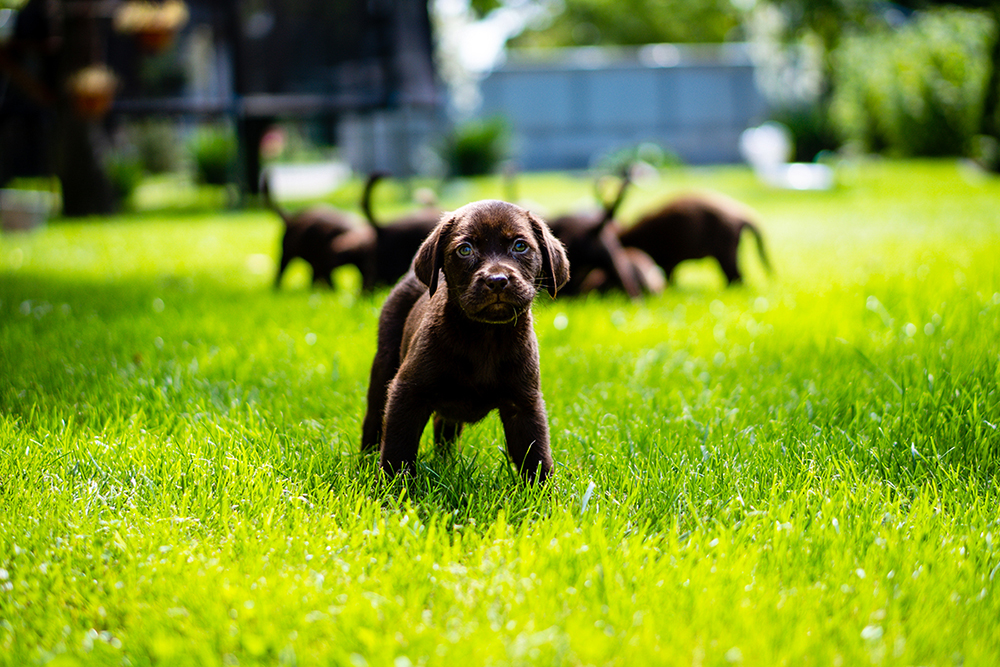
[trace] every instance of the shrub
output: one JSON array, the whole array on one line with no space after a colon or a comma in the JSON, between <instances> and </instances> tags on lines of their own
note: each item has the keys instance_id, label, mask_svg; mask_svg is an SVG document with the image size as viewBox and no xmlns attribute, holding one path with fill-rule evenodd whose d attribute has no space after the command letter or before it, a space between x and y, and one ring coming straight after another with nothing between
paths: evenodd
<instances>
[{"instance_id":1,"label":"shrub","mask_svg":"<svg viewBox=\"0 0 1000 667\"><path fill-rule=\"evenodd\" d=\"M792 160L798 162L813 162L819 154L825 151L836 151L840 145L840 139L830 117L830 113L823 105L816 103L809 104L805 103L780 109L772 113L770 119L787 127L793 138L793 151Z\"/></svg>"},{"instance_id":2,"label":"shrub","mask_svg":"<svg viewBox=\"0 0 1000 667\"><path fill-rule=\"evenodd\" d=\"M500 116L489 119L469 121L455 127L451 134L446 140L443 152L443 157L452 176L473 176L493 173L507 154L508 132L506 123Z\"/></svg>"},{"instance_id":3,"label":"shrub","mask_svg":"<svg viewBox=\"0 0 1000 667\"><path fill-rule=\"evenodd\" d=\"M213 185L223 185L230 182L230 172L237 154L237 143L232 129L224 126L207 126L198 129L193 136L189 143L189 149L194 163L196 179L200 182Z\"/></svg>"},{"instance_id":4,"label":"shrub","mask_svg":"<svg viewBox=\"0 0 1000 667\"><path fill-rule=\"evenodd\" d=\"M175 125L172 121L166 120L149 119L138 122L131 129L130 133L146 172L153 174L167 173L177 170L180 162L177 140L177 133Z\"/></svg>"},{"instance_id":5,"label":"shrub","mask_svg":"<svg viewBox=\"0 0 1000 667\"><path fill-rule=\"evenodd\" d=\"M133 150L119 150L110 153L105 160L105 172L110 182L116 199L126 204L146 174L142 161L137 153Z\"/></svg>"},{"instance_id":6,"label":"shrub","mask_svg":"<svg viewBox=\"0 0 1000 667\"><path fill-rule=\"evenodd\" d=\"M967 11L941 10L919 15L895 32L846 38L835 55L835 78L831 114L842 137L867 149L902 156L929 156L968 155L972 150L982 111L981 102L986 81L991 23L986 15Z\"/></svg>"}]
</instances>

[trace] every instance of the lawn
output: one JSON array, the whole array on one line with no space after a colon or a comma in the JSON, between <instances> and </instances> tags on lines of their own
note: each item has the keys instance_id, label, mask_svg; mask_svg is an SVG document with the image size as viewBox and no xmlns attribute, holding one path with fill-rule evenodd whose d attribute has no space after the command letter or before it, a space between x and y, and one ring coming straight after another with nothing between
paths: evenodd
<instances>
[{"instance_id":1,"label":"lawn","mask_svg":"<svg viewBox=\"0 0 1000 667\"><path fill-rule=\"evenodd\" d=\"M622 207L626 221L678 189L714 188L758 210L776 273L769 277L746 241L747 286L726 290L717 267L707 260L685 265L666 294L632 303L622 295L536 302L535 319L557 473L544 489L520 484L503 457L502 429L494 415L465 431L458 457L437 456L425 436L418 474L407 480L381 480L372 461L357 454L379 307L387 292L359 296L357 273L342 269L334 291L312 291L299 265L278 293L270 288L280 228L266 210L137 212L106 220L55 221L37 232L0 238L0 664L215 665L995 665L1000 659L1000 433L1000 183L953 162L865 161L840 167L838 189L820 193L770 191L742 167L670 170L640 183ZM517 193L551 214L592 203L592 183L580 175L525 175ZM446 207L505 193L497 179L453 183L441 193ZM354 182L332 200L349 205L359 188ZM387 189L381 209L404 208Z\"/></svg>"}]
</instances>

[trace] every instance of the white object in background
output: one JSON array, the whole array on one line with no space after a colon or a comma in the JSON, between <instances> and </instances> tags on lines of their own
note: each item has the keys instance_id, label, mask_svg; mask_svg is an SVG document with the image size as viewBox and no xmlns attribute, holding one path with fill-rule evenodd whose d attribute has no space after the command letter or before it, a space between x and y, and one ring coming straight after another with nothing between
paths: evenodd
<instances>
[{"instance_id":1,"label":"white object in background","mask_svg":"<svg viewBox=\"0 0 1000 667\"><path fill-rule=\"evenodd\" d=\"M827 190L833 187L834 177L833 170L827 165L816 163L789 162L792 152L792 138L788 128L778 123L768 122L758 127L746 129L741 135L739 143L740 152L761 180L772 186L786 189L803 190Z\"/></svg>"},{"instance_id":2,"label":"white object in background","mask_svg":"<svg viewBox=\"0 0 1000 667\"><path fill-rule=\"evenodd\" d=\"M346 164L339 162L319 162L321 163L275 164L268 166L270 191L273 198L281 200L302 200L320 197L330 194L351 177L351 170Z\"/></svg>"}]
</instances>

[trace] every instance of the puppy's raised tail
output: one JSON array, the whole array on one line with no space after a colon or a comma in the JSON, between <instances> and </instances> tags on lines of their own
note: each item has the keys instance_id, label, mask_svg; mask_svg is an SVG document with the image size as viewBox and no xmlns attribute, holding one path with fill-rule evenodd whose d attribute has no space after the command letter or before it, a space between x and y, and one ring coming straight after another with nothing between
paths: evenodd
<instances>
[{"instance_id":1,"label":"puppy's raised tail","mask_svg":"<svg viewBox=\"0 0 1000 667\"><path fill-rule=\"evenodd\" d=\"M627 165L622 171L619 189L614 199L610 203L605 203L603 215L601 222L598 227L602 228L612 221L615 217L618 209L622 203L626 192L631 182L630 174L631 172L631 165Z\"/></svg>"},{"instance_id":2,"label":"puppy's raised tail","mask_svg":"<svg viewBox=\"0 0 1000 667\"><path fill-rule=\"evenodd\" d=\"M263 202L265 206L275 212L283 221L286 226L290 224L291 218L289 214L278 206L271 196L270 185L270 169L263 169L260 175L259 186L259 191Z\"/></svg>"},{"instance_id":3,"label":"puppy's raised tail","mask_svg":"<svg viewBox=\"0 0 1000 667\"><path fill-rule=\"evenodd\" d=\"M764 239L762 234L758 227L753 222L743 219L741 226L741 233L744 228L749 230L755 238L759 256L763 265L767 272L773 275L774 271L769 259L768 253L766 252Z\"/></svg>"},{"instance_id":4,"label":"puppy's raised tail","mask_svg":"<svg viewBox=\"0 0 1000 667\"><path fill-rule=\"evenodd\" d=\"M369 176L365 184L361 199L360 206L368 223L374 228L378 229L379 225L374 216L371 209L371 195L376 183L388 174L381 172L372 172Z\"/></svg>"},{"instance_id":5,"label":"puppy's raised tail","mask_svg":"<svg viewBox=\"0 0 1000 667\"><path fill-rule=\"evenodd\" d=\"M609 251L614 270L621 284L630 298L635 299L641 296L642 290L640 283L636 280L632 266L628 261L618 239L617 234L612 234L609 238L605 237L602 243ZM627 164L623 169L620 177L621 181L615 198L609 203L605 203L602 219L592 232L596 235L602 235L610 223L614 222L617 211L624 199L625 194L631 182L631 164Z\"/></svg>"}]
</instances>

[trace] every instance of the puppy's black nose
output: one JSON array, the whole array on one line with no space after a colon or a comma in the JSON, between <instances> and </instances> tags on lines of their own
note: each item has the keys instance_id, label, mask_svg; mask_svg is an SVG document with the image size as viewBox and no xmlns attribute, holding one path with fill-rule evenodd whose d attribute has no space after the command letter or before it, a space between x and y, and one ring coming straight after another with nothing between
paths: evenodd
<instances>
[{"instance_id":1,"label":"puppy's black nose","mask_svg":"<svg viewBox=\"0 0 1000 667\"><path fill-rule=\"evenodd\" d=\"M509 280L507 276L503 274L493 274L486 277L485 281L487 286L491 292L498 293L503 291L507 287Z\"/></svg>"}]
</instances>

